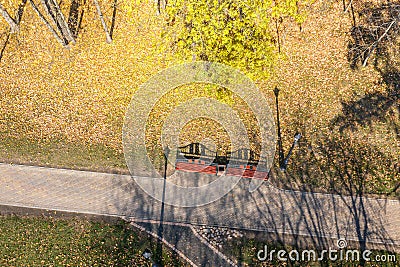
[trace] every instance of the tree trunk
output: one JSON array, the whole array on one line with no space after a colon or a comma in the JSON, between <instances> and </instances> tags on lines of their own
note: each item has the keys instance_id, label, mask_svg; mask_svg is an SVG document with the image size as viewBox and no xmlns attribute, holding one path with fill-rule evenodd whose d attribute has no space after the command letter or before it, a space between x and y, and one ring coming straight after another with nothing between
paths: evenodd
<instances>
[{"instance_id":1,"label":"tree trunk","mask_svg":"<svg viewBox=\"0 0 400 267\"><path fill-rule=\"evenodd\" d=\"M19 25L22 18L22 16L24 11L25 5L26 7L27 0L22 0L21 4L19 5L15 20L15 23L16 21L17 25Z\"/></svg>"},{"instance_id":2,"label":"tree trunk","mask_svg":"<svg viewBox=\"0 0 400 267\"><path fill-rule=\"evenodd\" d=\"M64 40L65 43L75 43L75 42L74 38L73 38L68 26L65 21L64 17L61 12L58 5L52 0L41 0L44 9L48 16L56 26L58 30L61 34L61 36Z\"/></svg>"},{"instance_id":3,"label":"tree trunk","mask_svg":"<svg viewBox=\"0 0 400 267\"><path fill-rule=\"evenodd\" d=\"M115 24L116 17L117 5L117 0L114 0L113 7L113 12L111 25L110 30L110 36L112 39L113 35L113 32Z\"/></svg>"},{"instance_id":4,"label":"tree trunk","mask_svg":"<svg viewBox=\"0 0 400 267\"><path fill-rule=\"evenodd\" d=\"M18 31L18 24L16 22L10 15L4 7L3 7L0 2L0 12L1 14L9 25L11 29L12 34L13 33L17 31Z\"/></svg>"},{"instance_id":5,"label":"tree trunk","mask_svg":"<svg viewBox=\"0 0 400 267\"><path fill-rule=\"evenodd\" d=\"M13 19L10 15L0 3L0 12L10 26L11 29L10 32L13 33L19 30L19 26L24 10L27 0L21 0L23 1L19 4L15 19Z\"/></svg>"},{"instance_id":6,"label":"tree trunk","mask_svg":"<svg viewBox=\"0 0 400 267\"><path fill-rule=\"evenodd\" d=\"M9 32L6 37L5 43L4 44L0 52L0 63L3 57L4 52L9 42L10 34Z\"/></svg>"},{"instance_id":7,"label":"tree trunk","mask_svg":"<svg viewBox=\"0 0 400 267\"><path fill-rule=\"evenodd\" d=\"M165 10L167 4L167 0L156 0L157 8L157 15L160 15L161 13L161 9L164 9Z\"/></svg>"},{"instance_id":8,"label":"tree trunk","mask_svg":"<svg viewBox=\"0 0 400 267\"><path fill-rule=\"evenodd\" d=\"M68 19L68 27L69 27L74 38L76 38L78 34L79 30L78 24L79 20L79 10L80 4L81 6L80 0L72 0L70 7Z\"/></svg>"},{"instance_id":9,"label":"tree trunk","mask_svg":"<svg viewBox=\"0 0 400 267\"><path fill-rule=\"evenodd\" d=\"M56 20L59 26L60 31L66 39L70 42L74 44L75 42L75 40L67 23L66 22L65 18L59 6L55 0L49 0L50 3L49 3L52 10L52 11L55 15Z\"/></svg>"},{"instance_id":10,"label":"tree trunk","mask_svg":"<svg viewBox=\"0 0 400 267\"><path fill-rule=\"evenodd\" d=\"M34 10L42 21L48 28L52 33L53 35L60 44L64 47L69 49L69 47L65 40L60 37L56 31L46 19L40 12L37 7L33 1L34 0L29 0Z\"/></svg>"},{"instance_id":11,"label":"tree trunk","mask_svg":"<svg viewBox=\"0 0 400 267\"><path fill-rule=\"evenodd\" d=\"M49 5L48 0L41 0L42 5L47 15L50 19L54 25L56 25L57 28L59 28L55 17L51 10ZM61 39L63 39L63 43L68 44L68 42L64 36L63 35L59 36L56 30L52 27L52 31L56 32L58 37ZM48 23L48 28L50 25L50 23ZM44 16L43 17L44 19Z\"/></svg>"},{"instance_id":12,"label":"tree trunk","mask_svg":"<svg viewBox=\"0 0 400 267\"><path fill-rule=\"evenodd\" d=\"M94 5L95 3L96 9L98 14L103 27L104 31L106 35L106 39L107 43L111 43L112 41L112 39L109 32L102 13L101 9L97 0L94 0Z\"/></svg>"}]
</instances>

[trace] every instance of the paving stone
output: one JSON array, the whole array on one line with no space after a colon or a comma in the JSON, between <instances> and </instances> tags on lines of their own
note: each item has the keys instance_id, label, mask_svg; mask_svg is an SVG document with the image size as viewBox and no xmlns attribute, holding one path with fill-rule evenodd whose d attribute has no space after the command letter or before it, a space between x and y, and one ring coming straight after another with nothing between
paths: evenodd
<instances>
[{"instance_id":1,"label":"paving stone","mask_svg":"<svg viewBox=\"0 0 400 267\"><path fill-rule=\"evenodd\" d=\"M163 222L184 223L246 229L313 237L340 238L361 243L386 245L395 247L397 251L400 246L400 202L396 200L366 198L294 191L278 189L266 182L251 194L248 190L249 179L242 179L232 191L217 201L200 207L184 208L164 205ZM82 171L4 164L0 163L0 204L95 214L124 216L137 221L143 220L156 221L160 220L162 203L147 195L135 182L131 176Z\"/></svg>"}]
</instances>

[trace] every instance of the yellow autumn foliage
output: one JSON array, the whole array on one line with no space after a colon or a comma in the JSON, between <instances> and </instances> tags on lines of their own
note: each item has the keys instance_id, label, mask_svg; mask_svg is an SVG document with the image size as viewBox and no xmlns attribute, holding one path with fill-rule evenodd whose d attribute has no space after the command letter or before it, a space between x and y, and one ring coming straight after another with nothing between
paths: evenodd
<instances>
[{"instance_id":1,"label":"yellow autumn foliage","mask_svg":"<svg viewBox=\"0 0 400 267\"><path fill-rule=\"evenodd\" d=\"M121 0L117 4L116 22L111 45L105 42L105 35L95 8L89 0L80 10L85 11L76 44L71 44L69 50L62 47L27 3L18 32L9 34L9 25L0 16L0 52L4 46L0 64L0 144L12 146L12 140L28 140L33 143L57 140L66 144L77 143L102 145L122 155L122 128L125 111L135 90L157 72L179 61L173 55L162 53L160 47L163 42L161 35L166 26L163 15L157 17L154 2ZM324 0L318 0L306 7L307 15L300 32L296 21L285 21L281 28L282 54L278 55L269 79L260 81L258 85L267 98L273 111L275 103L273 89L276 85L281 89L279 99L284 148L289 148L295 131L302 131L311 143L317 146L322 137L332 133L332 120L342 113L343 103L361 98L370 93L383 93L386 89L381 76L370 66L356 72L350 69L346 56L347 43L349 39L348 31L351 26L351 18L342 12L341 2L331 2L328 9ZM374 146L388 158L395 159L400 157L400 145L395 132L390 130L386 122L375 122L371 125L359 127L357 131L346 130L352 142L358 143L357 147ZM175 105L196 95L178 88L160 102L161 106L155 109L150 120L154 126L148 131L149 143L157 146L161 120L156 121L159 112L168 112L168 105ZM206 95L229 103L237 110L243 107L243 115L248 112L240 100L228 94L218 94L222 90L199 91L198 96ZM113 1L99 1L104 14L106 23L110 26L113 9ZM1 4L13 15L21 1L15 0L1 0ZM197 125L188 125L186 129L211 129L210 122L199 121ZM182 137L182 143L205 138L200 134L196 136L187 134ZM68 7L71 0L67 0L61 6L64 14L68 14ZM209 134L214 138L226 139L224 132ZM391 116L398 121L399 116L394 108ZM252 116L248 115L248 125L251 129ZM377 163L384 159L376 158ZM3 160L8 160L2 153Z\"/></svg>"}]
</instances>

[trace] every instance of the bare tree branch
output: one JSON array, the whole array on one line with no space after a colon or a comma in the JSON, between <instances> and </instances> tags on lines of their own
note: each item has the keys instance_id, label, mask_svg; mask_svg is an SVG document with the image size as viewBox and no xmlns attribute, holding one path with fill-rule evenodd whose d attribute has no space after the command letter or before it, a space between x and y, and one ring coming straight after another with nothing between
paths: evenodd
<instances>
[{"instance_id":1,"label":"bare tree branch","mask_svg":"<svg viewBox=\"0 0 400 267\"><path fill-rule=\"evenodd\" d=\"M97 0L93 0L96 7L96 9L98 14L103 27L104 31L106 35L106 39L107 43L111 43L112 41L112 39L109 32L103 16L103 14L101 10L100 6Z\"/></svg>"},{"instance_id":2,"label":"bare tree branch","mask_svg":"<svg viewBox=\"0 0 400 267\"><path fill-rule=\"evenodd\" d=\"M377 5L372 5L365 7L358 11L360 15L360 25L353 26L351 30L351 39L348 44L348 59L352 68L357 68L357 65L365 67L370 59L374 56L376 60L386 60L388 54L392 50L397 48L400 35L400 1L396 2L384 3Z\"/></svg>"},{"instance_id":3,"label":"bare tree branch","mask_svg":"<svg viewBox=\"0 0 400 267\"><path fill-rule=\"evenodd\" d=\"M370 57L372 53L376 48L381 40L387 35L389 31L396 22L397 21L393 20L382 35L378 38L378 40L371 45L369 51L368 55L365 58L362 64L363 67L365 67L367 63L367 62Z\"/></svg>"},{"instance_id":4,"label":"bare tree branch","mask_svg":"<svg viewBox=\"0 0 400 267\"><path fill-rule=\"evenodd\" d=\"M352 6L353 0L350 0L349 4L347 6L344 11L344 13L347 13L350 7Z\"/></svg>"}]
</instances>

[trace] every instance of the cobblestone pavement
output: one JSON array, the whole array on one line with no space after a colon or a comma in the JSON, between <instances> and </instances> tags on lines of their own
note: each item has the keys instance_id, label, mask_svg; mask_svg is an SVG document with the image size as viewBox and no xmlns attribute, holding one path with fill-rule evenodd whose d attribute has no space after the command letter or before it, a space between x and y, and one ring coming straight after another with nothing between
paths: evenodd
<instances>
[{"instance_id":1,"label":"cobblestone pavement","mask_svg":"<svg viewBox=\"0 0 400 267\"><path fill-rule=\"evenodd\" d=\"M211 267L222 267L229 266L236 267L237 265L211 245L199 235L193 227L177 223L172 224L168 223L163 225L162 236L162 241L183 258L192 266ZM156 234L160 228L159 223L139 222L132 222L131 224L135 227L148 233L160 239L160 237Z\"/></svg>"},{"instance_id":2,"label":"cobblestone pavement","mask_svg":"<svg viewBox=\"0 0 400 267\"><path fill-rule=\"evenodd\" d=\"M161 221L168 222L218 226L270 232L279 235L292 235L308 237L315 245L324 247L326 240L335 240L341 238L354 242L362 247L376 246L399 252L400 242L400 201L396 200L367 198L303 192L277 189L266 182L252 194L248 192L249 179L242 179L232 191L216 202L198 208L181 208L165 205L162 219L160 217L162 204L144 193L129 175L122 175L18 165L0 164L0 205L5 205L84 213L119 216L143 223Z\"/></svg>"}]
</instances>

